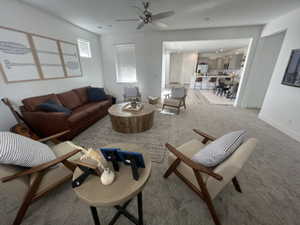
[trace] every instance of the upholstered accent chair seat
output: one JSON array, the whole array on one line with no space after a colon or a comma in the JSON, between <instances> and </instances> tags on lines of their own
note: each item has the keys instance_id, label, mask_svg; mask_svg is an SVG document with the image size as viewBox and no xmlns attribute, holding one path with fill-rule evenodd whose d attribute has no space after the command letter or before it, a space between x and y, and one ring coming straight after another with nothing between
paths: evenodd
<instances>
[{"instance_id":1,"label":"upholstered accent chair seat","mask_svg":"<svg viewBox=\"0 0 300 225\"><path fill-rule=\"evenodd\" d=\"M177 110L178 115L181 107L184 107L186 110L186 105L185 100L187 95L187 91L186 88L182 87L175 87L171 89L171 93L166 95L164 100L163 103L162 109L163 111L165 107L169 107L176 108Z\"/></svg>"},{"instance_id":2,"label":"upholstered accent chair seat","mask_svg":"<svg viewBox=\"0 0 300 225\"><path fill-rule=\"evenodd\" d=\"M34 167L29 168L17 166L16 165L0 164L0 187L0 197L1 201L0 208L0 212L6 215L14 214L17 210L17 214L14 220L10 224L17 225L21 224L29 205L46 194L53 189L71 179L75 168L76 167L73 161L81 156L80 150L77 150L66 142L64 142L54 146L51 148L56 157L56 159ZM46 142L49 139L45 138ZM60 136L64 134L61 132ZM59 135L53 137L59 137Z\"/></svg>"},{"instance_id":3,"label":"upholstered accent chair seat","mask_svg":"<svg viewBox=\"0 0 300 225\"><path fill-rule=\"evenodd\" d=\"M185 155L186 157L191 158L205 145L203 144L202 143L202 142L196 139L192 139L186 143L176 148L179 151ZM197 181L195 176L194 176L192 168L187 165L183 163L180 163L176 169L192 182L195 186L199 188L199 185ZM173 154L170 152L168 156L168 164L170 165L175 161L177 157ZM203 174L203 178L205 182L209 176L207 174Z\"/></svg>"}]
</instances>

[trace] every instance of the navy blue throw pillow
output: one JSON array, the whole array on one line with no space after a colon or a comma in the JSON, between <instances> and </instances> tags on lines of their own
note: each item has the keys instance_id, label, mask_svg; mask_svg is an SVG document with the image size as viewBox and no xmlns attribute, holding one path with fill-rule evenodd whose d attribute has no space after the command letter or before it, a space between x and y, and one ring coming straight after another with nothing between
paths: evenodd
<instances>
[{"instance_id":1,"label":"navy blue throw pillow","mask_svg":"<svg viewBox=\"0 0 300 225\"><path fill-rule=\"evenodd\" d=\"M87 89L88 99L90 102L94 102L101 101L109 99L108 98L104 90L104 88L98 88L90 87Z\"/></svg>"},{"instance_id":2,"label":"navy blue throw pillow","mask_svg":"<svg viewBox=\"0 0 300 225\"><path fill-rule=\"evenodd\" d=\"M38 105L38 109L39 109L46 112L63 112L67 115L69 115L73 112L71 110L61 105L59 105L55 102L53 100L49 100L45 102Z\"/></svg>"}]
</instances>

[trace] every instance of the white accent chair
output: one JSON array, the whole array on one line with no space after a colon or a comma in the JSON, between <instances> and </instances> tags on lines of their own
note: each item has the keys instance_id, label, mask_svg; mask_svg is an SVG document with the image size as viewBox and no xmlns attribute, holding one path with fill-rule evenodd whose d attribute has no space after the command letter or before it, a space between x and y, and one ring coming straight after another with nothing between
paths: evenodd
<instances>
[{"instance_id":1,"label":"white accent chair","mask_svg":"<svg viewBox=\"0 0 300 225\"><path fill-rule=\"evenodd\" d=\"M57 158L53 160L31 168L27 168L13 165L0 164L0 199L5 200L0 203L0 210L1 214L7 215L12 211L17 210L17 214L12 224L15 225L20 225L30 205L51 191L64 183L71 180L76 166L72 160L79 159L81 150L75 149L65 141L52 147L52 149ZM39 142L44 142L53 140L57 143L57 138L65 134L67 132L63 132L47 138L40 139ZM3 222L4 218L1 219Z\"/></svg>"},{"instance_id":2,"label":"white accent chair","mask_svg":"<svg viewBox=\"0 0 300 225\"><path fill-rule=\"evenodd\" d=\"M216 225L221 225L221 223L214 208L212 200L217 196L226 185L232 181L235 188L238 192L242 192L241 188L236 177L248 159L251 154L255 149L257 143L257 139L251 138L244 142L231 156L214 168L208 168L191 160L194 154L195 154L209 142L215 140L215 138L203 132L194 129L195 132L203 137L202 141L194 139L176 148L167 143L166 146L170 153L168 158L168 162L170 166L164 174L164 178L168 178L173 173L175 174L206 203L212 217Z\"/></svg>"},{"instance_id":3,"label":"white accent chair","mask_svg":"<svg viewBox=\"0 0 300 225\"><path fill-rule=\"evenodd\" d=\"M124 100L125 102L130 101L133 99L138 99L138 101L141 101L141 93L139 92L139 88L137 87L125 87L124 90L124 95L123 93Z\"/></svg>"},{"instance_id":4,"label":"white accent chair","mask_svg":"<svg viewBox=\"0 0 300 225\"><path fill-rule=\"evenodd\" d=\"M183 106L186 110L186 102L185 102L187 94L187 89L183 87L175 87L171 89L171 93L166 95L163 103L162 109L163 111L166 106L168 107L172 107L177 109L177 114L179 114L181 106L182 108Z\"/></svg>"}]
</instances>

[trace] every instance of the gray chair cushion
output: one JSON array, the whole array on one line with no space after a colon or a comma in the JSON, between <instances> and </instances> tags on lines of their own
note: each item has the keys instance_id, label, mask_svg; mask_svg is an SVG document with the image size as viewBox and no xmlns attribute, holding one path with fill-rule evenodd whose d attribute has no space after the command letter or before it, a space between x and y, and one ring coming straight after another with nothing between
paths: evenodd
<instances>
[{"instance_id":1,"label":"gray chair cushion","mask_svg":"<svg viewBox=\"0 0 300 225\"><path fill-rule=\"evenodd\" d=\"M212 167L216 166L222 162L234 152L243 142L246 134L246 130L241 130L233 132L232 132L225 135L212 142L203 148L192 157L192 160L201 164L208 167Z\"/></svg>"},{"instance_id":2,"label":"gray chair cushion","mask_svg":"<svg viewBox=\"0 0 300 225\"><path fill-rule=\"evenodd\" d=\"M174 98L181 98L185 96L186 92L184 87L180 87L178 88L172 88L171 91L171 97Z\"/></svg>"},{"instance_id":3,"label":"gray chair cushion","mask_svg":"<svg viewBox=\"0 0 300 225\"><path fill-rule=\"evenodd\" d=\"M139 96L139 92L138 87L125 87L124 90L124 96L129 97L137 97Z\"/></svg>"},{"instance_id":4,"label":"gray chair cushion","mask_svg":"<svg viewBox=\"0 0 300 225\"><path fill-rule=\"evenodd\" d=\"M9 164L27 167L33 167L41 164L55 159L56 157L52 150L47 145L23 136L9 132L0 132L0 164Z\"/></svg>"}]
</instances>

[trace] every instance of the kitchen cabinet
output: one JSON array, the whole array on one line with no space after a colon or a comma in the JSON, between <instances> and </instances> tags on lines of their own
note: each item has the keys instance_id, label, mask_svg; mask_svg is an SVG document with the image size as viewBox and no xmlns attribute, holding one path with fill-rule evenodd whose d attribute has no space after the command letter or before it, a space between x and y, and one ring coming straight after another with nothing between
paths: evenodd
<instances>
[{"instance_id":1,"label":"kitchen cabinet","mask_svg":"<svg viewBox=\"0 0 300 225\"><path fill-rule=\"evenodd\" d=\"M217 58L216 63L216 69L219 69L220 70L224 69L224 65L223 58L219 57L221 58Z\"/></svg>"},{"instance_id":2,"label":"kitchen cabinet","mask_svg":"<svg viewBox=\"0 0 300 225\"><path fill-rule=\"evenodd\" d=\"M236 55L232 55L229 63L229 69L240 69L241 67L242 60L243 58L243 54L238 54Z\"/></svg>"},{"instance_id":3,"label":"kitchen cabinet","mask_svg":"<svg viewBox=\"0 0 300 225\"><path fill-rule=\"evenodd\" d=\"M198 62L199 64L202 63L208 64L209 60L209 58L205 57L199 57Z\"/></svg>"},{"instance_id":4,"label":"kitchen cabinet","mask_svg":"<svg viewBox=\"0 0 300 225\"><path fill-rule=\"evenodd\" d=\"M209 70L213 70L217 69L217 60L215 59L209 59L208 64L208 66Z\"/></svg>"}]
</instances>

